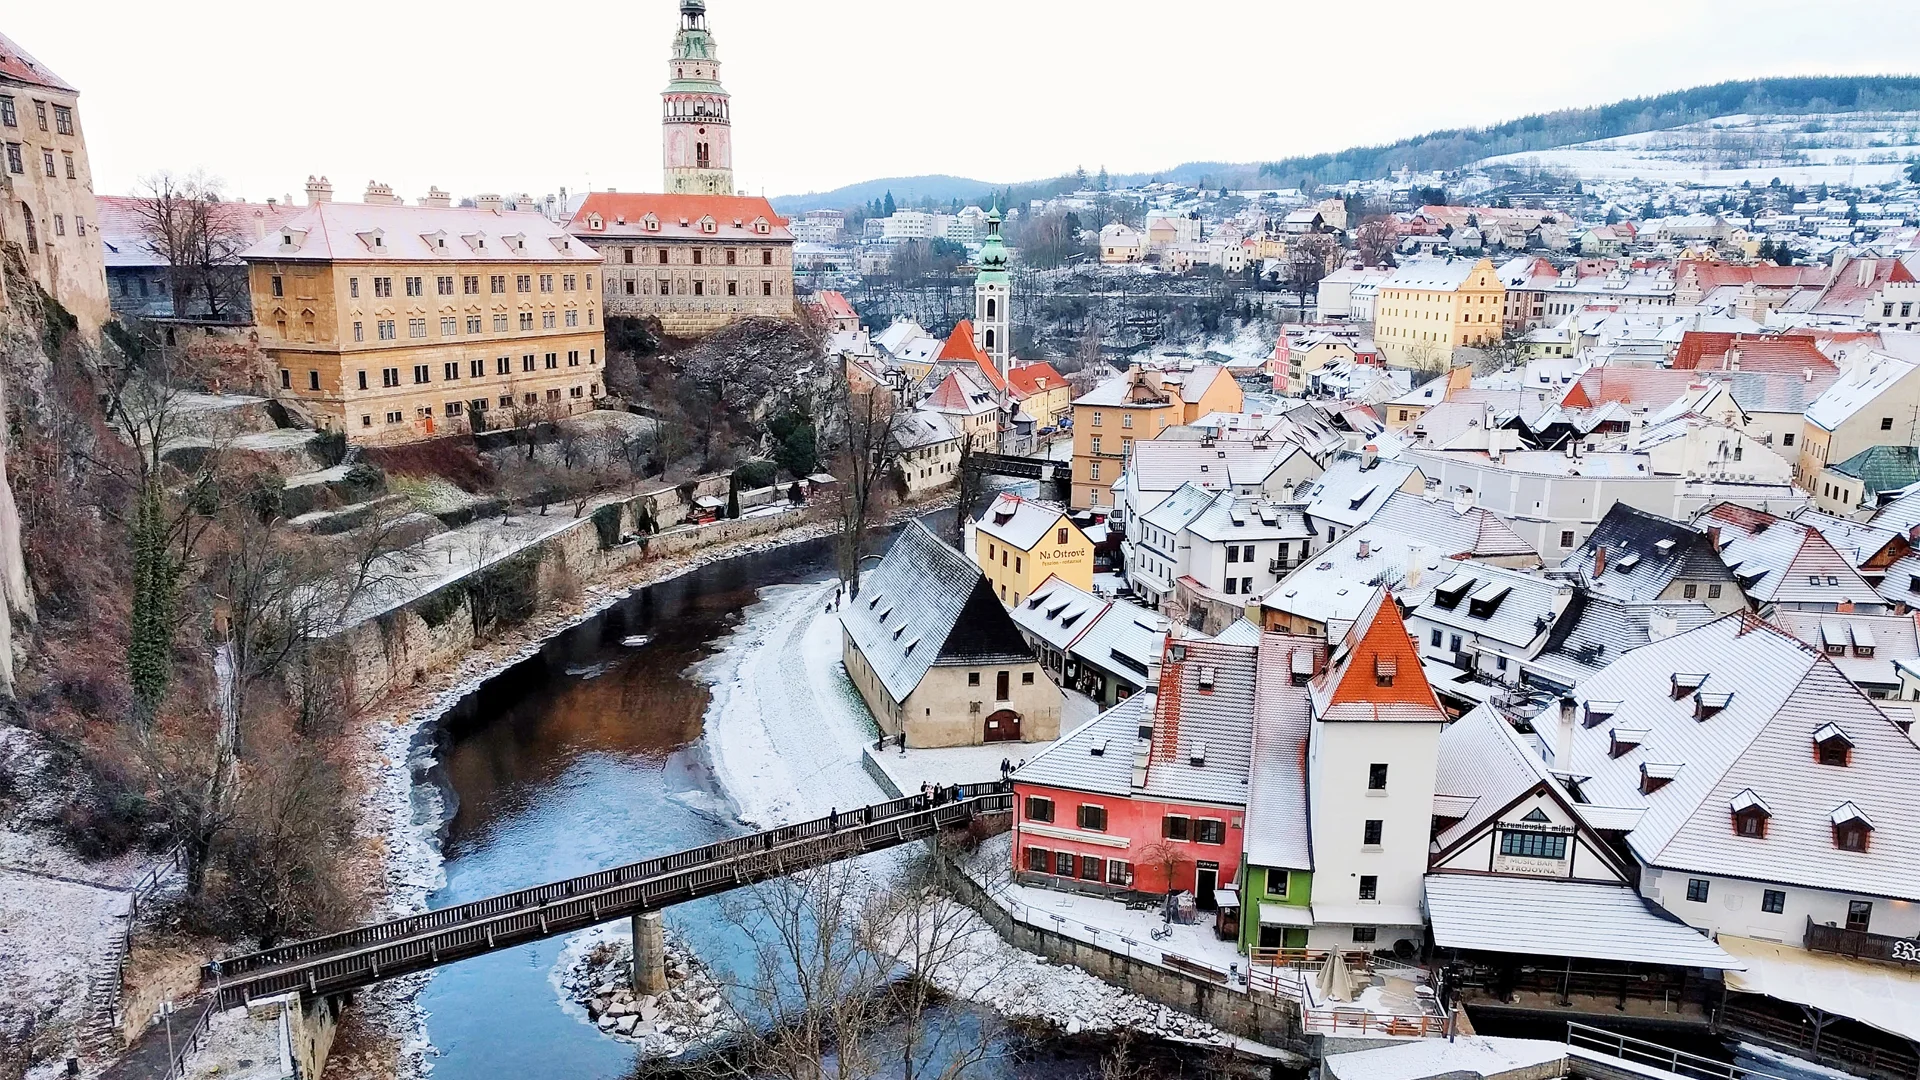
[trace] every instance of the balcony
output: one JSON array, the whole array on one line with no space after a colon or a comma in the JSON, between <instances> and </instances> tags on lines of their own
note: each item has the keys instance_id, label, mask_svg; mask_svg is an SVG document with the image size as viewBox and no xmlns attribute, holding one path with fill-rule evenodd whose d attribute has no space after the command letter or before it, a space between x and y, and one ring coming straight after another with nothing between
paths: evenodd
<instances>
[{"instance_id":1,"label":"balcony","mask_svg":"<svg viewBox=\"0 0 1920 1080\"><path fill-rule=\"evenodd\" d=\"M1803 946L1810 951L1840 955L1856 959L1871 960L1911 967L1920 965L1920 940L1878 934L1818 923L1809 918Z\"/></svg>"}]
</instances>

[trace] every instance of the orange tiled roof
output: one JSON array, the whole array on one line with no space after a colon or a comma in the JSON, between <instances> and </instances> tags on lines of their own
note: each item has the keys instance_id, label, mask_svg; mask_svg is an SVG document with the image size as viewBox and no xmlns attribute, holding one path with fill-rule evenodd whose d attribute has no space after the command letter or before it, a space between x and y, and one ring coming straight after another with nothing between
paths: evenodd
<instances>
[{"instance_id":1,"label":"orange tiled roof","mask_svg":"<svg viewBox=\"0 0 1920 1080\"><path fill-rule=\"evenodd\" d=\"M1675 371L1729 369L1728 353L1738 349L1740 371L1800 372L1809 369L1819 372L1834 370L1836 365L1817 347L1812 337L1776 335L1745 335L1716 332L1691 331L1684 334L1672 364Z\"/></svg>"},{"instance_id":2,"label":"orange tiled roof","mask_svg":"<svg viewBox=\"0 0 1920 1080\"><path fill-rule=\"evenodd\" d=\"M1408 631L1389 592L1381 590L1349 631L1346 660L1325 674L1335 681L1327 701L1329 706L1351 703L1410 706L1422 709L1436 709L1436 700Z\"/></svg>"},{"instance_id":3,"label":"orange tiled roof","mask_svg":"<svg viewBox=\"0 0 1920 1080\"><path fill-rule=\"evenodd\" d=\"M990 385L998 392L1007 390L1007 381L995 368L991 360L975 343L971 320L962 319L956 325L937 357L938 361L972 362L977 365Z\"/></svg>"},{"instance_id":4,"label":"orange tiled roof","mask_svg":"<svg viewBox=\"0 0 1920 1080\"><path fill-rule=\"evenodd\" d=\"M690 239L705 236L717 240L769 239L779 241L792 241L787 219L777 213L766 198L752 196L609 192L595 192L588 195L566 226L573 234L589 241L599 236L628 238L651 236L674 239ZM692 227L708 216L715 220L716 232L707 235ZM660 221L658 232L642 229L641 221L651 213ZM763 235L752 231L753 224L764 217L771 232ZM603 226L597 230L589 228L590 219L597 214Z\"/></svg>"},{"instance_id":5,"label":"orange tiled roof","mask_svg":"<svg viewBox=\"0 0 1920 1080\"><path fill-rule=\"evenodd\" d=\"M0 34L0 79L74 93L78 91L42 65L6 36Z\"/></svg>"},{"instance_id":6,"label":"orange tiled roof","mask_svg":"<svg viewBox=\"0 0 1920 1080\"><path fill-rule=\"evenodd\" d=\"M1014 367L1007 373L1007 382L1017 397L1023 399L1038 393L1067 386L1067 381L1047 362L1035 362Z\"/></svg>"}]
</instances>

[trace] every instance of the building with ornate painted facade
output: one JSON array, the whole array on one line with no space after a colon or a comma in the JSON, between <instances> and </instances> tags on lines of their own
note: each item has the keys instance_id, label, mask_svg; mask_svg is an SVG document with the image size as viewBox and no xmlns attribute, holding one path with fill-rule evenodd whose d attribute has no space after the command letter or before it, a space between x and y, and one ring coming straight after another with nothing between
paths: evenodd
<instances>
[{"instance_id":1,"label":"building with ornate painted facade","mask_svg":"<svg viewBox=\"0 0 1920 1080\"><path fill-rule=\"evenodd\" d=\"M707 334L740 319L752 317L792 318L795 312L793 293L793 237L787 223L764 197L598 192L588 195L567 227L574 236L598 251L603 262L605 309L610 316L657 317L666 332L678 335Z\"/></svg>"},{"instance_id":2,"label":"building with ornate painted facade","mask_svg":"<svg viewBox=\"0 0 1920 1080\"><path fill-rule=\"evenodd\" d=\"M721 85L716 43L706 23L705 0L681 0L681 24L674 41L667 88L662 92L664 190L669 193L730 195L735 193L732 162L730 98Z\"/></svg>"}]
</instances>

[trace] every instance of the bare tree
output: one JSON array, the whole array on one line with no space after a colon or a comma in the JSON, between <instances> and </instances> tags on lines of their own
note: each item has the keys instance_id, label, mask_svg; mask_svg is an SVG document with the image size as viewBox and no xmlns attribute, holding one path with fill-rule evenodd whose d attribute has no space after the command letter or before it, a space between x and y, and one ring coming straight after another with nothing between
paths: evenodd
<instances>
[{"instance_id":1,"label":"bare tree","mask_svg":"<svg viewBox=\"0 0 1920 1080\"><path fill-rule=\"evenodd\" d=\"M231 211L222 197L219 181L197 171L183 176L163 171L142 180L143 193L133 202L133 210L148 246L168 264L169 286L175 316L203 315L213 319L226 319L245 311L246 283L239 255L252 241L242 218ZM199 311L193 310L196 294L200 298Z\"/></svg>"},{"instance_id":2,"label":"bare tree","mask_svg":"<svg viewBox=\"0 0 1920 1080\"><path fill-rule=\"evenodd\" d=\"M834 457L835 489L838 526L837 556L841 579L848 584L851 598L859 595L859 563L866 552L868 528L878 520L898 458L894 404L891 393L885 388L852 386L843 367L836 375L832 391L833 427L838 429L839 445Z\"/></svg>"},{"instance_id":3,"label":"bare tree","mask_svg":"<svg viewBox=\"0 0 1920 1080\"><path fill-rule=\"evenodd\" d=\"M1288 254L1287 275L1289 287L1299 296L1302 309L1306 307L1308 295L1329 272L1338 249L1332 238L1325 233L1311 232L1296 237L1291 241Z\"/></svg>"},{"instance_id":4,"label":"bare tree","mask_svg":"<svg viewBox=\"0 0 1920 1080\"><path fill-rule=\"evenodd\" d=\"M1364 266L1392 266L1394 253L1399 238L1391 220L1383 217L1377 217L1364 220L1355 232L1355 247Z\"/></svg>"}]
</instances>

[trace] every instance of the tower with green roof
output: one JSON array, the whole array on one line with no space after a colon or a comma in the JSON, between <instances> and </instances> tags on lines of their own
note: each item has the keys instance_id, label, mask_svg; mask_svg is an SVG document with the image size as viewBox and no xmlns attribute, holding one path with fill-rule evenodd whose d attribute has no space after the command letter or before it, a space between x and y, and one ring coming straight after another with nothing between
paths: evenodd
<instances>
[{"instance_id":1,"label":"tower with green roof","mask_svg":"<svg viewBox=\"0 0 1920 1080\"><path fill-rule=\"evenodd\" d=\"M1004 375L1007 370L1010 351L1010 282L1008 253L1001 236L1001 216L997 209L988 214L986 220L987 233L977 260L978 271L975 281L976 305L973 322L978 347L989 357L996 369Z\"/></svg>"},{"instance_id":2,"label":"tower with green roof","mask_svg":"<svg viewBox=\"0 0 1920 1080\"><path fill-rule=\"evenodd\" d=\"M680 0L681 19L669 64L670 82L662 95L664 190L669 193L734 195L730 124L730 98L721 85L716 44L707 25L704 0Z\"/></svg>"}]
</instances>

